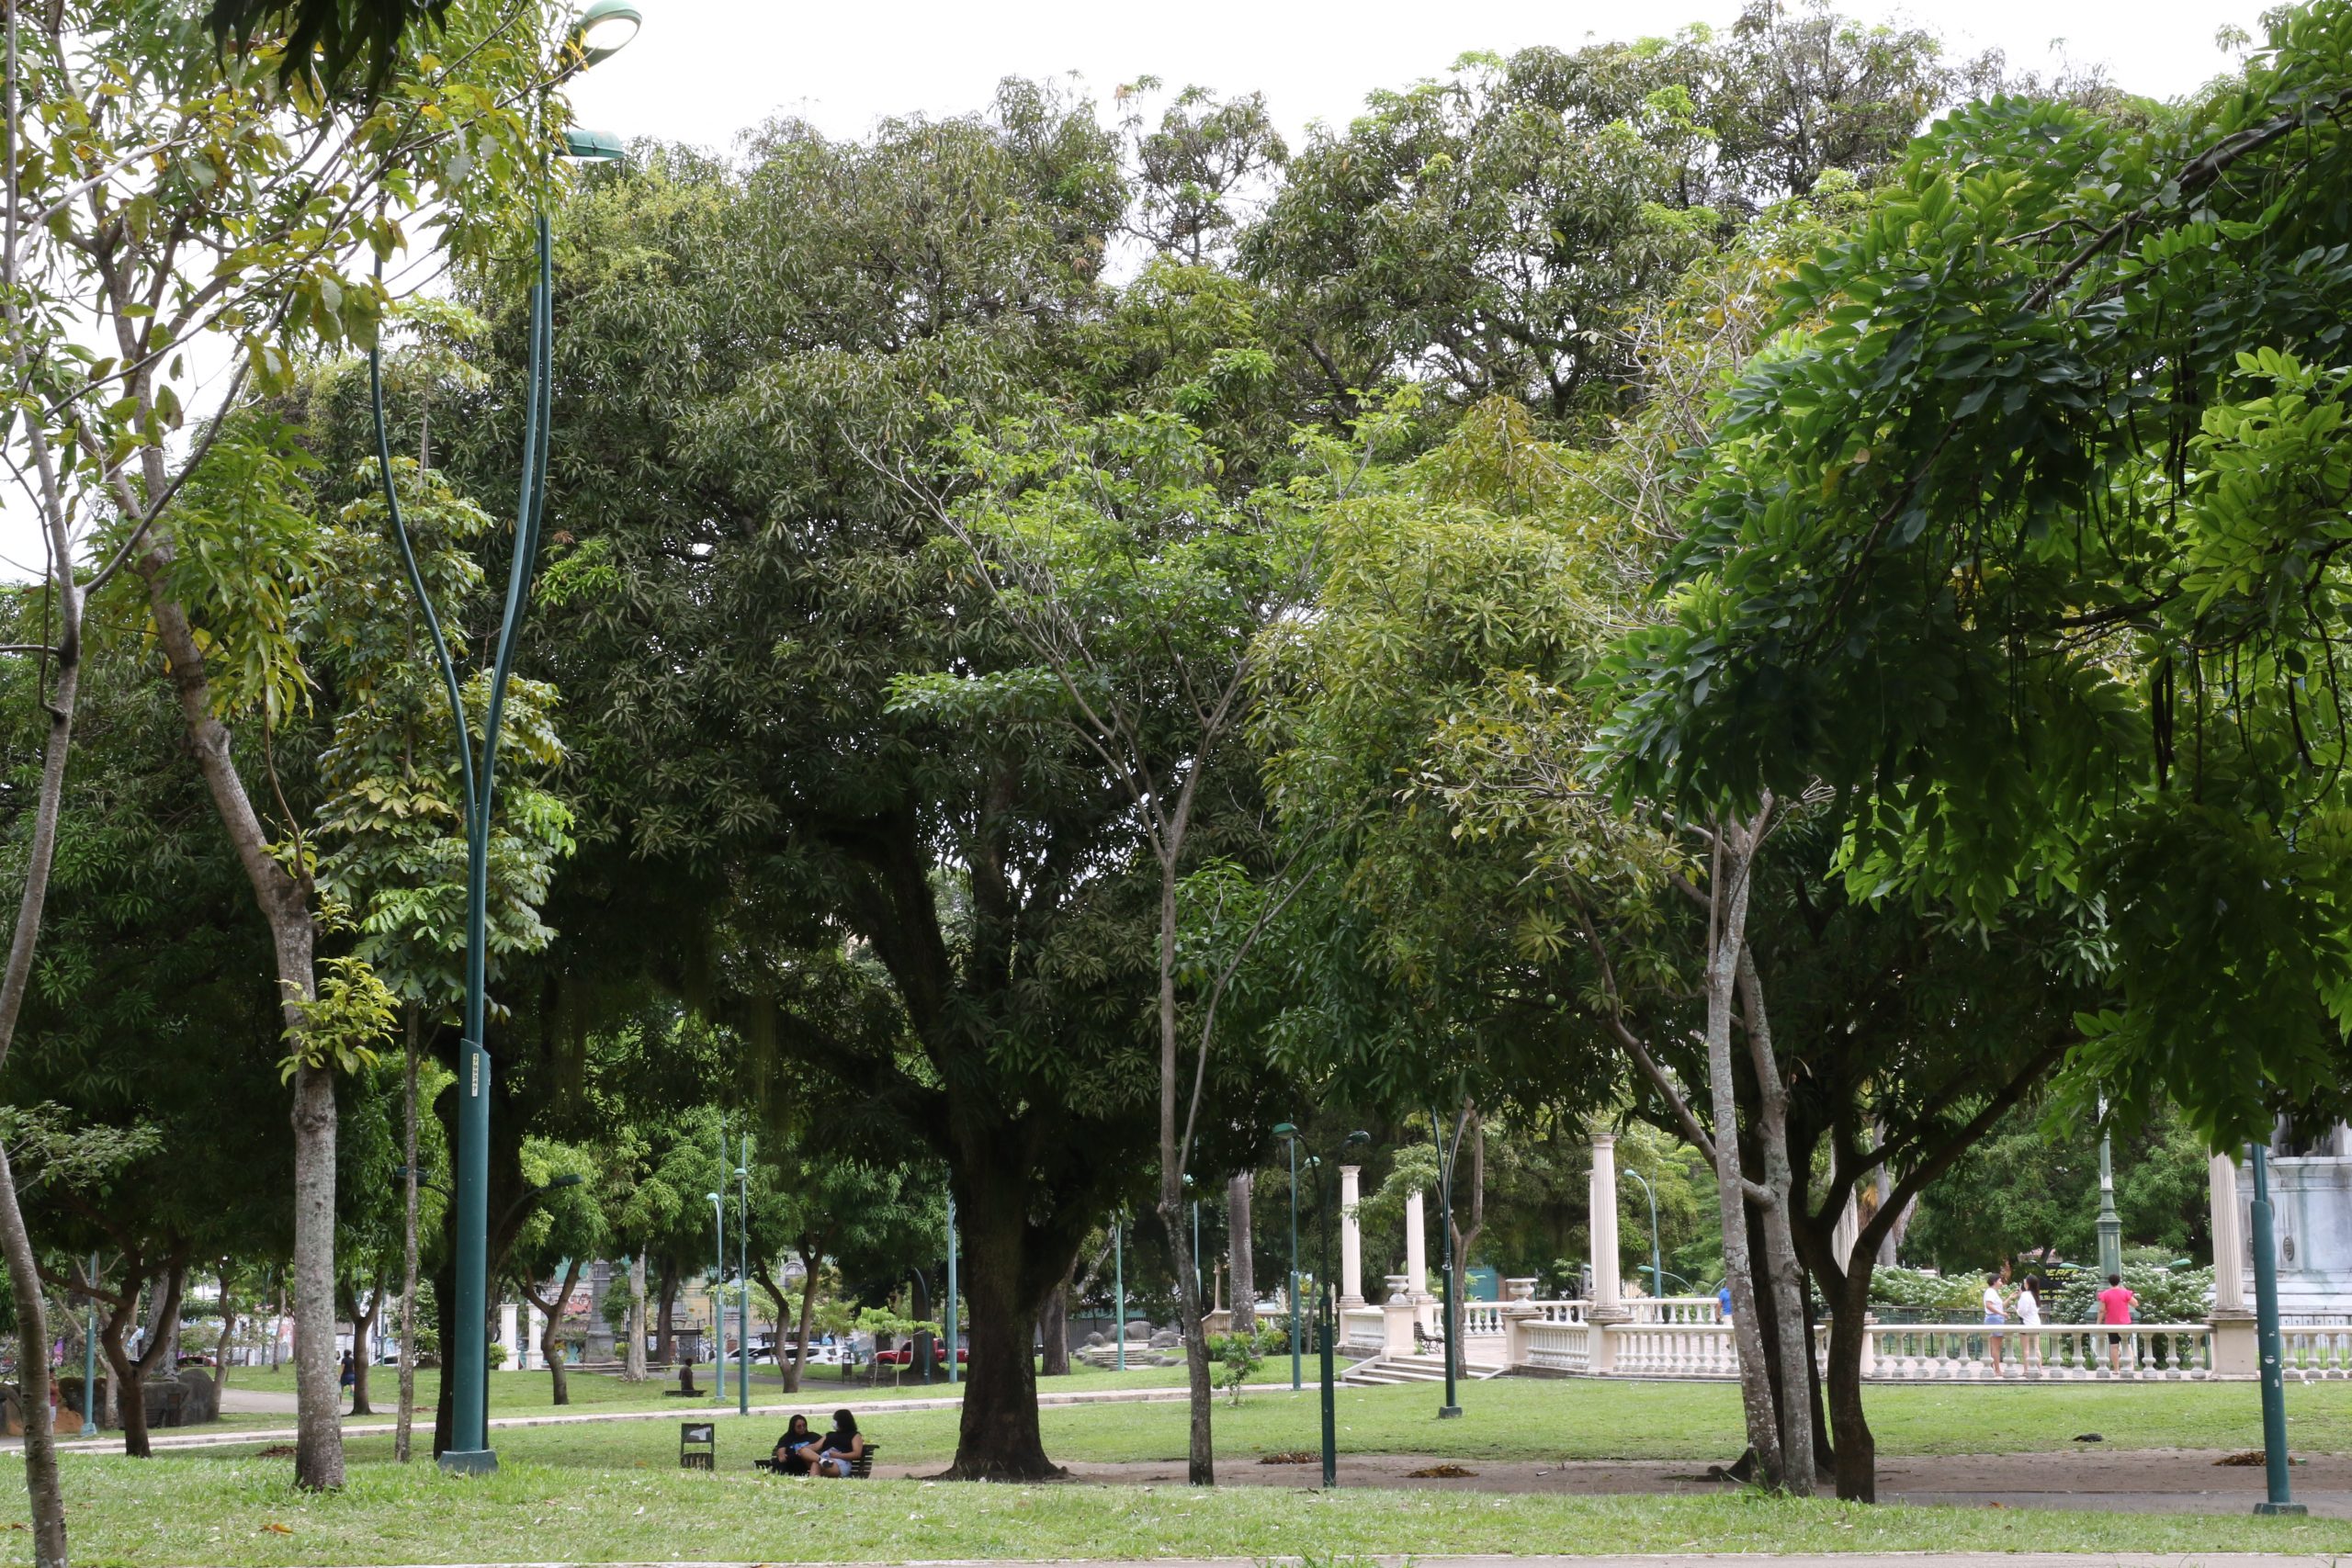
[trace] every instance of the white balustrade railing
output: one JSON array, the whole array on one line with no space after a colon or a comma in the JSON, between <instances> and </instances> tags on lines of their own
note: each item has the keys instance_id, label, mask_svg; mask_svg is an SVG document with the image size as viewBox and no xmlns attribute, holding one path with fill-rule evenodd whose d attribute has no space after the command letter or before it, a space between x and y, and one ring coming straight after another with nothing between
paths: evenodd
<instances>
[{"instance_id":1,"label":"white balustrade railing","mask_svg":"<svg viewBox=\"0 0 2352 1568\"><path fill-rule=\"evenodd\" d=\"M1462 1304L1458 1309L1459 1331L1465 1339L1500 1337L1504 1332L1501 1308L1498 1303L1472 1303Z\"/></svg>"},{"instance_id":2,"label":"white balustrade railing","mask_svg":"<svg viewBox=\"0 0 2352 1568\"><path fill-rule=\"evenodd\" d=\"M1871 1325L1866 1330L1863 1375L1878 1381L2168 1381L2208 1378L2213 1375L2212 1330L2205 1324L2160 1325L2136 1324L2115 1331L2095 1325L2044 1325L2038 1328L1978 1325Z\"/></svg>"},{"instance_id":3,"label":"white balustrade railing","mask_svg":"<svg viewBox=\"0 0 2352 1568\"><path fill-rule=\"evenodd\" d=\"M1723 1321L1719 1300L1713 1296L1693 1297L1632 1298L1624 1303L1632 1312L1632 1321L1644 1324L1716 1324Z\"/></svg>"},{"instance_id":4,"label":"white balustrade railing","mask_svg":"<svg viewBox=\"0 0 2352 1568\"><path fill-rule=\"evenodd\" d=\"M1620 1375L1677 1377L1734 1377L1737 1375L1736 1350L1729 1324L1635 1323L1609 1325L1614 1371Z\"/></svg>"},{"instance_id":5,"label":"white balustrade railing","mask_svg":"<svg viewBox=\"0 0 2352 1568\"><path fill-rule=\"evenodd\" d=\"M1351 1349L1363 1349L1377 1355L1385 1345L1385 1314L1377 1305L1345 1309L1341 1311L1341 1344Z\"/></svg>"},{"instance_id":6,"label":"white balustrade railing","mask_svg":"<svg viewBox=\"0 0 2352 1568\"><path fill-rule=\"evenodd\" d=\"M2282 1326L2281 1332L2282 1371L2288 1376L2309 1380L2352 1377L2352 1325L2335 1324Z\"/></svg>"},{"instance_id":7,"label":"white balustrade railing","mask_svg":"<svg viewBox=\"0 0 2352 1568\"><path fill-rule=\"evenodd\" d=\"M2045 1325L2030 1331L2018 1325L1873 1324L1867 1327L1862 1366L1864 1378L1881 1382L2041 1382L2203 1380L2216 1375L2213 1329L2207 1324L2137 1324L2113 1332L2098 1325ZM1584 1319L1586 1302L1513 1303L1538 1308L1536 1314L1500 1309L1497 1332L1506 1334L1515 1364L1557 1372L1603 1372L1617 1376L1726 1379L1737 1376L1738 1359L1732 1325L1724 1321L1639 1321L1597 1325ZM2298 1326L2282 1331L2287 1373L2303 1378L2352 1378L2352 1325ZM1826 1356L1828 1325L1818 1330Z\"/></svg>"},{"instance_id":8,"label":"white balustrade railing","mask_svg":"<svg viewBox=\"0 0 2352 1568\"><path fill-rule=\"evenodd\" d=\"M1553 1371L1577 1373L1587 1371L1590 1365L1590 1336L1597 1331L1585 1324L1538 1320L1525 1323L1520 1328L1524 1342L1523 1360L1527 1365Z\"/></svg>"}]
</instances>

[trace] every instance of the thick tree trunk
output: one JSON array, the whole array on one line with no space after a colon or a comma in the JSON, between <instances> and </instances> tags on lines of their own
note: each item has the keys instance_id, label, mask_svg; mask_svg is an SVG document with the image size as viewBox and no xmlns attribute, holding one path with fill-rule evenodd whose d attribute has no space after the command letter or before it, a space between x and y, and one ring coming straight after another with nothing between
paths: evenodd
<instances>
[{"instance_id":1,"label":"thick tree trunk","mask_svg":"<svg viewBox=\"0 0 2352 1568\"><path fill-rule=\"evenodd\" d=\"M677 1272L674 1260L665 1258L662 1264L658 1303L659 1314L655 1331L654 1361L664 1366L672 1365L676 1358L673 1315L678 1287Z\"/></svg>"},{"instance_id":2,"label":"thick tree trunk","mask_svg":"<svg viewBox=\"0 0 2352 1568\"><path fill-rule=\"evenodd\" d=\"M231 758L232 734L215 716L201 648L185 610L167 591L172 542L161 534L138 567L148 586L151 615L170 674L191 751L272 936L279 996L287 1029L300 1054L306 1006L315 995L315 924L307 874L288 875ZM296 1067L291 1114L295 1156L293 1280L298 1399L297 1484L313 1490L338 1488L344 1480L336 1353L334 1332L336 1107L332 1069L303 1061Z\"/></svg>"},{"instance_id":3,"label":"thick tree trunk","mask_svg":"<svg viewBox=\"0 0 2352 1568\"><path fill-rule=\"evenodd\" d=\"M1066 1280L1050 1292L1039 1314L1039 1376L1069 1376L1069 1286Z\"/></svg>"},{"instance_id":4,"label":"thick tree trunk","mask_svg":"<svg viewBox=\"0 0 2352 1568\"><path fill-rule=\"evenodd\" d=\"M1228 1262L1231 1289L1231 1325L1235 1333L1254 1333L1257 1325L1255 1312L1254 1250L1252 1202L1255 1174L1246 1170L1232 1177L1228 1184Z\"/></svg>"},{"instance_id":5,"label":"thick tree trunk","mask_svg":"<svg viewBox=\"0 0 2352 1568\"><path fill-rule=\"evenodd\" d=\"M628 1344L623 1359L623 1380L631 1382L643 1382L648 1377L645 1338L646 1280L644 1254L641 1250L632 1255L628 1271L628 1310L627 1318Z\"/></svg>"},{"instance_id":6,"label":"thick tree trunk","mask_svg":"<svg viewBox=\"0 0 2352 1568\"><path fill-rule=\"evenodd\" d=\"M968 1348L956 1458L944 1477L972 1480L1033 1481L1063 1478L1064 1472L1048 1460L1042 1444L1031 1346L1044 1288L1033 1288L1032 1280L1056 1280L1067 1275L1070 1257L1054 1258L1045 1269L1034 1255L1041 1241L1029 1224L1029 1190L1019 1175L999 1168L958 1172L958 1216L966 1245L960 1282L969 1316Z\"/></svg>"},{"instance_id":7,"label":"thick tree trunk","mask_svg":"<svg viewBox=\"0 0 2352 1568\"><path fill-rule=\"evenodd\" d=\"M413 1003L404 1010L403 1108L403 1217L398 1404L395 1435L395 1461L407 1463L411 1460L415 1401L415 1303L419 1281L419 1117L418 1087L421 1047L419 1013Z\"/></svg>"}]
</instances>

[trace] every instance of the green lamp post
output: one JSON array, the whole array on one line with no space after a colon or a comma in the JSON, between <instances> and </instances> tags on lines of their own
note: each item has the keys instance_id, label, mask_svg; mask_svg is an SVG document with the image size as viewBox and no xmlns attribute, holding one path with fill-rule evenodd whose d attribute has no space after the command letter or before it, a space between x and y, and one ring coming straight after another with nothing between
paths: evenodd
<instances>
[{"instance_id":1,"label":"green lamp post","mask_svg":"<svg viewBox=\"0 0 2352 1568\"><path fill-rule=\"evenodd\" d=\"M488 862L500 726L537 548L546 482L551 395L551 233L544 205L536 220L537 275L531 292L522 469L514 550L477 761L460 682L435 610L424 587L401 513L391 470L379 348L369 350L370 385L379 479L403 570L426 626L458 736L462 805L468 848L465 996L458 1075L458 1107L455 1161L454 1341L449 1360L452 1431L438 1462L451 1472L483 1473L496 1469L487 1422L489 1100L492 1065L485 1046ZM572 29L569 46L578 59L564 75L610 58L634 38L643 18L632 0L593 0ZM567 132L562 139L563 156L610 161L622 155L617 139L594 133Z\"/></svg>"},{"instance_id":2,"label":"green lamp post","mask_svg":"<svg viewBox=\"0 0 2352 1568\"><path fill-rule=\"evenodd\" d=\"M1459 1282L1456 1272L1451 1205L1453 1174L1468 1118L1466 1104L1449 1138L1434 1107L1428 1109L1433 1137L1441 1156L1438 1176L1441 1217L1442 1278L1443 1285L1442 1321L1445 1399L1437 1415L1442 1418L1458 1418L1463 1413L1458 1401L1457 1377L1459 1365Z\"/></svg>"},{"instance_id":3,"label":"green lamp post","mask_svg":"<svg viewBox=\"0 0 2352 1568\"><path fill-rule=\"evenodd\" d=\"M95 1295L85 1295L87 1311L85 1336L85 1378L82 1389L82 1423L79 1435L85 1438L96 1436L99 1429L95 1420L97 1336L97 1302ZM95 1250L91 1256L87 1282L95 1287L98 1277L99 1256Z\"/></svg>"},{"instance_id":4,"label":"green lamp post","mask_svg":"<svg viewBox=\"0 0 2352 1568\"><path fill-rule=\"evenodd\" d=\"M714 1210L716 1258L712 1295L713 1353L717 1399L723 1401L726 1393L727 1358L724 1347L724 1333L726 1314L724 1256L724 1201L720 1193L712 1192L706 1195Z\"/></svg>"},{"instance_id":5,"label":"green lamp post","mask_svg":"<svg viewBox=\"0 0 2352 1568\"><path fill-rule=\"evenodd\" d=\"M1290 1266L1287 1302L1289 1316L1294 1393L1302 1388L1302 1357L1298 1254L1298 1128L1290 1122L1276 1123L1272 1132L1287 1141L1289 1149L1290 1179Z\"/></svg>"},{"instance_id":6,"label":"green lamp post","mask_svg":"<svg viewBox=\"0 0 2352 1568\"><path fill-rule=\"evenodd\" d=\"M1322 1160L1311 1157L1309 1164L1317 1171L1317 1202L1321 1248L1317 1286L1322 1487L1328 1490L1336 1487L1336 1384L1335 1354L1339 1325L1337 1286L1331 1265L1332 1212L1336 1206L1325 1190ZM1342 1142L1342 1154L1350 1146L1370 1143L1367 1132L1351 1132Z\"/></svg>"},{"instance_id":7,"label":"green lamp post","mask_svg":"<svg viewBox=\"0 0 2352 1568\"><path fill-rule=\"evenodd\" d=\"M748 1416L751 1372L751 1354L748 1324L750 1275L748 1269L748 1167L751 1157L752 1138L748 1131L741 1135L741 1158L735 1170L739 1187L739 1285L738 1317L739 1358L738 1367L739 1415Z\"/></svg>"}]
</instances>

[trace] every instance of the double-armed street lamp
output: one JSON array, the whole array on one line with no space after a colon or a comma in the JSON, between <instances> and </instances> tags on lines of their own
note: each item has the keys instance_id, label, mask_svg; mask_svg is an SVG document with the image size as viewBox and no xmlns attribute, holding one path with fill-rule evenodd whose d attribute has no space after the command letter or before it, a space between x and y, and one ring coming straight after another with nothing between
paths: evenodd
<instances>
[{"instance_id":1,"label":"double-armed street lamp","mask_svg":"<svg viewBox=\"0 0 2352 1568\"><path fill-rule=\"evenodd\" d=\"M1459 1333L1459 1282L1456 1277L1454 1235L1451 1208L1452 1181L1455 1161L1468 1120L1467 1101L1449 1138L1434 1107L1428 1110L1433 1138L1441 1156L1438 1175L1441 1218L1442 1278L1443 1282L1442 1358L1444 1364L1444 1401L1438 1413L1441 1418L1459 1417L1463 1413L1458 1402L1457 1385Z\"/></svg>"},{"instance_id":2,"label":"double-armed street lamp","mask_svg":"<svg viewBox=\"0 0 2352 1568\"><path fill-rule=\"evenodd\" d=\"M488 1282L489 1094L492 1065L485 1046L488 862L501 721L538 546L547 480L552 378L552 243L543 193L535 225L537 271L531 293L522 466L514 542L477 758L463 689L401 518L392 473L382 385L380 346L369 349L370 386L379 479L403 570L424 623L450 709L457 746L468 850L465 996L459 1055L456 1156L453 1343L450 1359L451 1432L439 1461L445 1470L473 1474L496 1470L496 1455L489 1446L486 1399ZM567 40L572 62L550 86L617 53L639 31L643 18L634 0L594 0L582 12ZM568 130L561 139L561 155L574 159L617 160L623 152L616 137Z\"/></svg>"}]
</instances>

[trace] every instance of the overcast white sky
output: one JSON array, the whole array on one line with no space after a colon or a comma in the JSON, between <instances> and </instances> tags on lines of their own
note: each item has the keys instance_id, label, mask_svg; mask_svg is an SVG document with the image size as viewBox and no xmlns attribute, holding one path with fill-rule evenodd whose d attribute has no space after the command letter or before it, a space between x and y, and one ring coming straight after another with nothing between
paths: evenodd
<instances>
[{"instance_id":1,"label":"overcast white sky","mask_svg":"<svg viewBox=\"0 0 2352 1568\"><path fill-rule=\"evenodd\" d=\"M1232 94L1260 89L1288 133L1317 118L1344 124L1368 92L1440 73L1462 52L1669 33L1694 20L1724 26L1738 15L1738 0L1671 0L1645 6L1595 0L1193 0L1157 5L1082 0L877 0L813 5L798 0L640 0L646 25L632 46L578 82L571 96L583 127L726 149L739 131L780 110L802 114L833 136L860 134L880 117L918 109L943 115L981 107L1001 76L1078 74L1101 100L1119 83L1145 74ZM2073 61L2106 62L2120 86L2164 97L2187 92L2228 63L2212 42L2224 23L2259 33L2256 0L1848 0L1839 9L1875 21L1897 17L1945 34L1958 53L1999 46L2018 66L2046 67L2055 39Z\"/></svg>"},{"instance_id":2,"label":"overcast white sky","mask_svg":"<svg viewBox=\"0 0 2352 1568\"><path fill-rule=\"evenodd\" d=\"M991 5L958 0L873 0L814 5L799 0L640 0L646 25L629 48L574 83L571 96L582 127L727 150L743 130L781 111L801 115L837 138L863 134L880 118L916 110L941 116L983 107L1003 75L1074 76L1103 104L1118 84L1149 73L1173 87L1197 84L1228 95L1261 90L1293 144L1311 120L1344 124L1370 91L1440 73L1463 52L1669 33L1695 20L1725 26L1738 15L1739 0L1673 0L1649 8L1585 0L1374 0L1345 6L1300 0L1191 0L1156 6L1083 0L1024 0ZM2259 0L1843 0L1846 14L1926 26L1946 37L1955 56L1997 46L2016 66L2046 72L2061 60L2106 65L2119 86L2161 97L2183 95L2231 63L2213 43L2225 24L2258 33ZM12 494L0 499L0 578L38 577L41 550L29 510Z\"/></svg>"}]
</instances>

